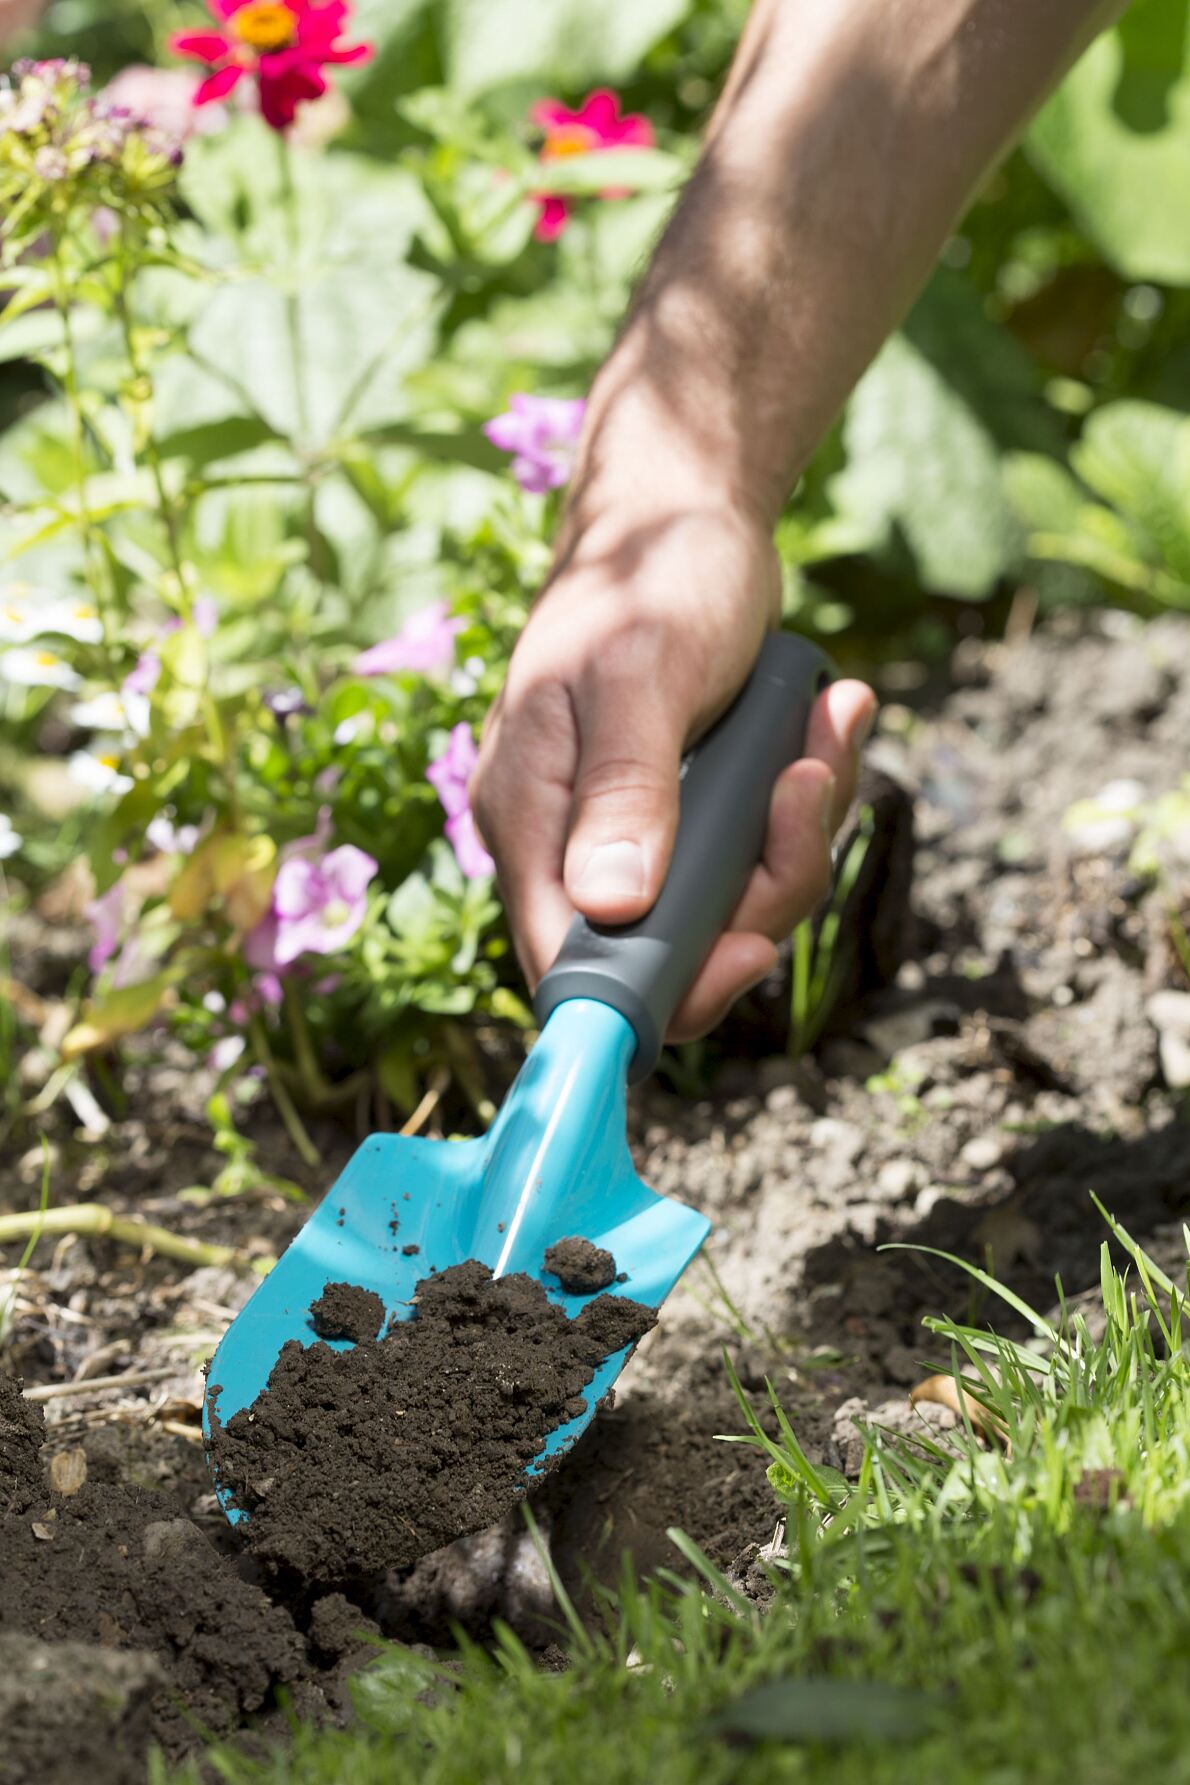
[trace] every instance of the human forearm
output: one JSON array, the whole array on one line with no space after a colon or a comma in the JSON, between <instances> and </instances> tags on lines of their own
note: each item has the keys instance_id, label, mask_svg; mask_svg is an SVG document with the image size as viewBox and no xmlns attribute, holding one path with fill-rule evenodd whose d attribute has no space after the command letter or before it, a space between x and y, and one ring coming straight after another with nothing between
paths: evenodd
<instances>
[{"instance_id":1,"label":"human forearm","mask_svg":"<svg viewBox=\"0 0 1190 1785\"><path fill-rule=\"evenodd\" d=\"M595 384L562 546L564 555L623 492L663 490L667 507L729 503L771 526L797 476L855 381L911 301L972 192L1082 45L1123 6L1118 0L758 0L695 173L653 260L621 337Z\"/></svg>"}]
</instances>

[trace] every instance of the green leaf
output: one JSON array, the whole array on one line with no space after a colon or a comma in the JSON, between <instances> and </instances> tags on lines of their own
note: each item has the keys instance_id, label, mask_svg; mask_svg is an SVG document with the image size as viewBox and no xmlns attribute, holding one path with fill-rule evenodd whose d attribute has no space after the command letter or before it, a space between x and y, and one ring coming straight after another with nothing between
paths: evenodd
<instances>
[{"instance_id":1,"label":"green leaf","mask_svg":"<svg viewBox=\"0 0 1190 1785\"><path fill-rule=\"evenodd\" d=\"M844 421L847 466L830 484L830 496L843 517L865 529L871 545L889 545L898 533L909 548L918 577L924 588L973 600L987 596L1020 552L1020 531L1001 487L996 445L983 420L906 333L890 339L856 390Z\"/></svg>"},{"instance_id":2,"label":"green leaf","mask_svg":"<svg viewBox=\"0 0 1190 1785\"><path fill-rule=\"evenodd\" d=\"M1087 485L1116 508L1133 527L1142 554L1151 562L1167 567L1181 582L1190 583L1190 418L1156 404L1122 399L1092 414L1070 456L1075 469Z\"/></svg>"},{"instance_id":3,"label":"green leaf","mask_svg":"<svg viewBox=\"0 0 1190 1785\"><path fill-rule=\"evenodd\" d=\"M777 1741L836 1743L909 1741L921 1736L935 1720L940 1702L937 1695L914 1691L877 1681L814 1677L770 1681L747 1692L709 1721L711 1733Z\"/></svg>"},{"instance_id":4,"label":"green leaf","mask_svg":"<svg viewBox=\"0 0 1190 1785\"><path fill-rule=\"evenodd\" d=\"M1039 115L1027 140L1027 154L1123 277L1190 284L1190 233L1184 226L1190 149L1190 36L1186 8L1166 0L1136 0L1124 22L1094 43Z\"/></svg>"},{"instance_id":5,"label":"green leaf","mask_svg":"<svg viewBox=\"0 0 1190 1785\"><path fill-rule=\"evenodd\" d=\"M577 93L600 80L621 81L637 74L646 51L691 12L691 0L601 0L597 6L585 0L445 0L445 58L451 85L471 96L510 82L535 77L549 81L553 88Z\"/></svg>"}]
</instances>

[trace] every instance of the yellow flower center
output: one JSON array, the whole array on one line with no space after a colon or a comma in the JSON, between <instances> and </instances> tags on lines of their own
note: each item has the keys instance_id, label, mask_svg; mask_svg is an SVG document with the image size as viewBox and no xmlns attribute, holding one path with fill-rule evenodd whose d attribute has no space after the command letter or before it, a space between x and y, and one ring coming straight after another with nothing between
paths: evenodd
<instances>
[{"instance_id":1,"label":"yellow flower center","mask_svg":"<svg viewBox=\"0 0 1190 1785\"><path fill-rule=\"evenodd\" d=\"M44 649L36 652L35 661L39 667L48 667L57 665L60 661L56 654Z\"/></svg>"},{"instance_id":2,"label":"yellow flower center","mask_svg":"<svg viewBox=\"0 0 1190 1785\"><path fill-rule=\"evenodd\" d=\"M275 0L248 0L228 20L229 29L242 43L259 52L266 53L281 49L292 42L296 31L296 19L289 7Z\"/></svg>"},{"instance_id":3,"label":"yellow flower center","mask_svg":"<svg viewBox=\"0 0 1190 1785\"><path fill-rule=\"evenodd\" d=\"M541 159L546 160L558 159L586 154L598 146L598 140L593 132L584 126L571 124L550 128L541 151Z\"/></svg>"},{"instance_id":4,"label":"yellow flower center","mask_svg":"<svg viewBox=\"0 0 1190 1785\"><path fill-rule=\"evenodd\" d=\"M118 767L120 759L118 753L110 752L97 754L96 760L103 766L111 770L115 771Z\"/></svg>"}]
</instances>

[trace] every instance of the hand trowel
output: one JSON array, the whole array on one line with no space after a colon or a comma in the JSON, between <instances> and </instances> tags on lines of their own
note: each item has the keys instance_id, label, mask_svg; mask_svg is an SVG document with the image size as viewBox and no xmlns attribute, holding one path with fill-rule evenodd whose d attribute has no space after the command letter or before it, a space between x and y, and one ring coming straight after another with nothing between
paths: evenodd
<instances>
[{"instance_id":1,"label":"hand trowel","mask_svg":"<svg viewBox=\"0 0 1190 1785\"><path fill-rule=\"evenodd\" d=\"M669 873L653 909L633 925L600 928L576 917L534 1000L542 1031L487 1134L456 1142L379 1133L361 1144L336 1183L228 1329L212 1361L203 1421L209 1445L215 1388L222 1423L257 1399L286 1341L316 1342L310 1309L329 1283L346 1282L377 1292L390 1320L415 1315L414 1287L428 1274L475 1258L499 1276L525 1271L573 1318L589 1297L566 1293L544 1264L545 1250L562 1237L581 1237L612 1253L620 1276L610 1290L656 1308L666 1299L705 1239L711 1225L700 1213L647 1187L634 1170L627 1143L626 1088L652 1073L672 1015L728 920L763 849L772 788L779 774L802 754L812 702L833 673L825 655L805 640L781 632L768 636L741 695L682 763L679 823ZM529 1469L530 1476L576 1442L626 1362L629 1346L603 1361L586 1392L586 1411L551 1432ZM233 1523L246 1515L216 1479L220 1499Z\"/></svg>"}]
</instances>

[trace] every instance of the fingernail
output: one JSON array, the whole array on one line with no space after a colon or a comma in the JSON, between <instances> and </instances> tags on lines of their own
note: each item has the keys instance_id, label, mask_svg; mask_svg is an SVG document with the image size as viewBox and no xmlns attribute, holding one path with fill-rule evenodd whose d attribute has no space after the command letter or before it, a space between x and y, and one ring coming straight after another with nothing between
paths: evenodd
<instances>
[{"instance_id":1,"label":"fingernail","mask_svg":"<svg viewBox=\"0 0 1190 1785\"><path fill-rule=\"evenodd\" d=\"M596 846L588 857L575 884L575 893L585 897L612 898L637 897L645 891L645 869L643 853L639 844L628 839Z\"/></svg>"},{"instance_id":2,"label":"fingernail","mask_svg":"<svg viewBox=\"0 0 1190 1785\"><path fill-rule=\"evenodd\" d=\"M834 826L834 807L837 781L832 774L824 785L821 798L820 820L828 848L833 840Z\"/></svg>"},{"instance_id":3,"label":"fingernail","mask_svg":"<svg viewBox=\"0 0 1190 1785\"><path fill-rule=\"evenodd\" d=\"M878 709L874 706L865 710L853 728L850 741L851 750L857 760L872 734Z\"/></svg>"}]
</instances>

